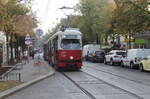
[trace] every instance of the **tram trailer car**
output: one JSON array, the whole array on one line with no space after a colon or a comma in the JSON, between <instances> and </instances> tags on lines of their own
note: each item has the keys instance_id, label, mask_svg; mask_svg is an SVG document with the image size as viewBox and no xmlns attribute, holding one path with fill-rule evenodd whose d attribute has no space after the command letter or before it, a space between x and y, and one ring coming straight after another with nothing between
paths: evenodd
<instances>
[{"instance_id":1,"label":"tram trailer car","mask_svg":"<svg viewBox=\"0 0 150 99\"><path fill-rule=\"evenodd\" d=\"M56 33L48 40L47 44L49 51L49 58L48 58L50 63L57 69L62 68L69 68L74 69L72 68L79 69L82 67L82 35L80 31L79 30L71 29L67 29L64 31L60 31Z\"/></svg>"}]
</instances>

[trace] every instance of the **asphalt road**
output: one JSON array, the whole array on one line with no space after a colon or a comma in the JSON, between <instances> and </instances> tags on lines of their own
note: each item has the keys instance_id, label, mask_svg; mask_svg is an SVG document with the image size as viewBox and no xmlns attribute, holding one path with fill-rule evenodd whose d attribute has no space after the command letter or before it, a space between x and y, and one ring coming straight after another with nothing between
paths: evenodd
<instances>
[{"instance_id":1,"label":"asphalt road","mask_svg":"<svg viewBox=\"0 0 150 99\"><path fill-rule=\"evenodd\" d=\"M21 91L16 93L13 95L6 98L4 99L149 99L150 95L150 73L148 72L140 72L139 70L124 68L117 66L112 66L106 65L99 63L84 62L84 65L81 71L74 71L56 72L56 75L53 76L49 78L31 86Z\"/></svg>"}]
</instances>

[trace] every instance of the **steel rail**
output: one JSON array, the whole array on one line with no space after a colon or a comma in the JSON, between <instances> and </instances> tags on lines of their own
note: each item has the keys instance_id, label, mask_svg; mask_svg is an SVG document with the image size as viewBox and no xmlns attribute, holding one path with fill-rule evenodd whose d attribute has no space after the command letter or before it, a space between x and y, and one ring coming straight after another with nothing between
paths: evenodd
<instances>
[{"instance_id":1,"label":"steel rail","mask_svg":"<svg viewBox=\"0 0 150 99\"><path fill-rule=\"evenodd\" d=\"M92 99L96 99L96 97L89 92L78 84L78 83L71 78L63 72L60 73L68 79L74 84L83 92L89 97Z\"/></svg>"},{"instance_id":2,"label":"steel rail","mask_svg":"<svg viewBox=\"0 0 150 99\"><path fill-rule=\"evenodd\" d=\"M99 71L100 71L104 73L110 74L117 77L131 81L136 83L145 85L146 86L150 86L150 84L146 84L141 81L137 81L126 77L115 74L110 72L98 69L93 67L87 66L86 67Z\"/></svg>"},{"instance_id":3,"label":"steel rail","mask_svg":"<svg viewBox=\"0 0 150 99\"><path fill-rule=\"evenodd\" d=\"M102 81L106 84L112 87L120 90L130 95L131 96L132 96L138 99L145 99L140 96L136 94L131 92L119 87L105 81L101 79L90 74L86 72L82 71L84 73L100 81Z\"/></svg>"}]
</instances>

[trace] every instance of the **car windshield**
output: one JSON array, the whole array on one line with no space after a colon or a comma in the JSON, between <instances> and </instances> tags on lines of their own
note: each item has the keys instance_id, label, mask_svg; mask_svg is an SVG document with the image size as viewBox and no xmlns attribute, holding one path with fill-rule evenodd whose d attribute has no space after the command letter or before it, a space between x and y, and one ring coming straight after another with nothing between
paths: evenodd
<instances>
[{"instance_id":1,"label":"car windshield","mask_svg":"<svg viewBox=\"0 0 150 99\"><path fill-rule=\"evenodd\" d=\"M118 55L126 56L126 52L116 52L117 56Z\"/></svg>"},{"instance_id":2,"label":"car windshield","mask_svg":"<svg viewBox=\"0 0 150 99\"><path fill-rule=\"evenodd\" d=\"M77 50L81 48L80 44L79 39L63 39L61 43L61 48L65 49L66 50Z\"/></svg>"},{"instance_id":3,"label":"car windshield","mask_svg":"<svg viewBox=\"0 0 150 99\"><path fill-rule=\"evenodd\" d=\"M98 55L104 55L104 52L100 51L96 51L95 54Z\"/></svg>"}]
</instances>

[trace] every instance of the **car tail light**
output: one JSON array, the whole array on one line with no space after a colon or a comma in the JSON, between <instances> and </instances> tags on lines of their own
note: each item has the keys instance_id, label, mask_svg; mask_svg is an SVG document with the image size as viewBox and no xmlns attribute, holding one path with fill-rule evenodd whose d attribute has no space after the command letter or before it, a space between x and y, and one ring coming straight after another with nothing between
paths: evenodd
<instances>
[{"instance_id":1,"label":"car tail light","mask_svg":"<svg viewBox=\"0 0 150 99\"><path fill-rule=\"evenodd\" d=\"M94 53L91 55L96 56L96 54Z\"/></svg>"},{"instance_id":2,"label":"car tail light","mask_svg":"<svg viewBox=\"0 0 150 99\"><path fill-rule=\"evenodd\" d=\"M114 58L118 58L120 56L114 56Z\"/></svg>"}]
</instances>

